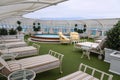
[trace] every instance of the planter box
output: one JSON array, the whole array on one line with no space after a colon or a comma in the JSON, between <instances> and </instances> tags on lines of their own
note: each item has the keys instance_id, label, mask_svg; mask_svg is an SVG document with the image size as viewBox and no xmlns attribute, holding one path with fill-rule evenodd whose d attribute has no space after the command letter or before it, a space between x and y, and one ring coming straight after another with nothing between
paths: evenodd
<instances>
[{"instance_id":1,"label":"planter box","mask_svg":"<svg viewBox=\"0 0 120 80\"><path fill-rule=\"evenodd\" d=\"M114 53L110 54L111 58L110 64L110 68L109 71L117 74L120 75L120 52L112 52Z\"/></svg>"},{"instance_id":2,"label":"planter box","mask_svg":"<svg viewBox=\"0 0 120 80\"><path fill-rule=\"evenodd\" d=\"M105 57L104 61L110 63L111 58L110 54L114 52L116 52L116 50L108 49L109 48L104 48L105 53Z\"/></svg>"}]
</instances>

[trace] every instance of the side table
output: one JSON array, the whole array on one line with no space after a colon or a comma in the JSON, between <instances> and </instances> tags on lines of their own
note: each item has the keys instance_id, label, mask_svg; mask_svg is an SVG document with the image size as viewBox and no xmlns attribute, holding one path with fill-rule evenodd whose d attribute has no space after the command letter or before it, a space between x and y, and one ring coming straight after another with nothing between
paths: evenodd
<instances>
[{"instance_id":1,"label":"side table","mask_svg":"<svg viewBox=\"0 0 120 80\"><path fill-rule=\"evenodd\" d=\"M36 74L33 70L25 69L21 69L23 70L19 70L12 72L10 75L9 73L8 80L34 80L34 79L36 75Z\"/></svg>"}]
</instances>

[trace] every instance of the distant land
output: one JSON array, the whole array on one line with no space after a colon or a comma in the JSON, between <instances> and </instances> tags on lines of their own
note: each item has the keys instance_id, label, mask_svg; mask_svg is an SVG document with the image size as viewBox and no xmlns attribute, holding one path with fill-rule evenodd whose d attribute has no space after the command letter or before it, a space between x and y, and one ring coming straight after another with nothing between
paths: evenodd
<instances>
[{"instance_id":1,"label":"distant land","mask_svg":"<svg viewBox=\"0 0 120 80\"><path fill-rule=\"evenodd\" d=\"M87 18L78 17L76 18L38 18L41 20L83 20Z\"/></svg>"}]
</instances>

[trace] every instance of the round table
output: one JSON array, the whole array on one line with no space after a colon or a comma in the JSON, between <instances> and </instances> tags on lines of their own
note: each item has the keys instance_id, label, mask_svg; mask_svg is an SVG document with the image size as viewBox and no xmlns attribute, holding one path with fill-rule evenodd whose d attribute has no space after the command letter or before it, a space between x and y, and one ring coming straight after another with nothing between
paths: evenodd
<instances>
[{"instance_id":1,"label":"round table","mask_svg":"<svg viewBox=\"0 0 120 80\"><path fill-rule=\"evenodd\" d=\"M34 79L36 75L36 74L33 70L25 69L21 69L23 70L18 70L13 72L9 74L8 79L9 80L34 80Z\"/></svg>"}]
</instances>

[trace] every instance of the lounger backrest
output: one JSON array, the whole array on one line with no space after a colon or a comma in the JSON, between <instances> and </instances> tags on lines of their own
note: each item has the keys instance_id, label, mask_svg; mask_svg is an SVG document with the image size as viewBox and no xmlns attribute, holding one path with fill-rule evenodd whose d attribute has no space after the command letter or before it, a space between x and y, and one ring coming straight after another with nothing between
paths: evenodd
<instances>
[{"instance_id":1,"label":"lounger backrest","mask_svg":"<svg viewBox=\"0 0 120 80\"><path fill-rule=\"evenodd\" d=\"M99 43L99 47L102 49L105 42L106 38L102 39L103 40Z\"/></svg>"},{"instance_id":2,"label":"lounger backrest","mask_svg":"<svg viewBox=\"0 0 120 80\"><path fill-rule=\"evenodd\" d=\"M108 76L108 79L106 80L112 80L113 75L111 75L102 71L89 66L82 63L81 63L79 67L79 70L85 72L86 74L87 70L92 70L91 75L89 72L90 75L95 76L95 73L100 73L101 75L99 79L102 80L104 80L104 77Z\"/></svg>"},{"instance_id":3,"label":"lounger backrest","mask_svg":"<svg viewBox=\"0 0 120 80\"><path fill-rule=\"evenodd\" d=\"M62 62L63 57L64 55L60 53L56 52L52 50L49 50L49 53L47 53L57 58Z\"/></svg>"},{"instance_id":4,"label":"lounger backrest","mask_svg":"<svg viewBox=\"0 0 120 80\"><path fill-rule=\"evenodd\" d=\"M96 32L96 37L99 37L101 32L99 31Z\"/></svg>"},{"instance_id":5,"label":"lounger backrest","mask_svg":"<svg viewBox=\"0 0 120 80\"><path fill-rule=\"evenodd\" d=\"M71 32L70 34L70 38L73 39L79 39L79 34L76 32Z\"/></svg>"},{"instance_id":6,"label":"lounger backrest","mask_svg":"<svg viewBox=\"0 0 120 80\"><path fill-rule=\"evenodd\" d=\"M1 74L6 76L7 75L11 72L9 67L6 61L0 57L0 66L4 66L5 67L1 70L0 71Z\"/></svg>"},{"instance_id":7,"label":"lounger backrest","mask_svg":"<svg viewBox=\"0 0 120 80\"><path fill-rule=\"evenodd\" d=\"M69 38L68 38L61 33L63 32L58 32L60 39L61 40L69 40Z\"/></svg>"},{"instance_id":8,"label":"lounger backrest","mask_svg":"<svg viewBox=\"0 0 120 80\"><path fill-rule=\"evenodd\" d=\"M63 35L62 32L58 32L59 37L61 35Z\"/></svg>"}]
</instances>

